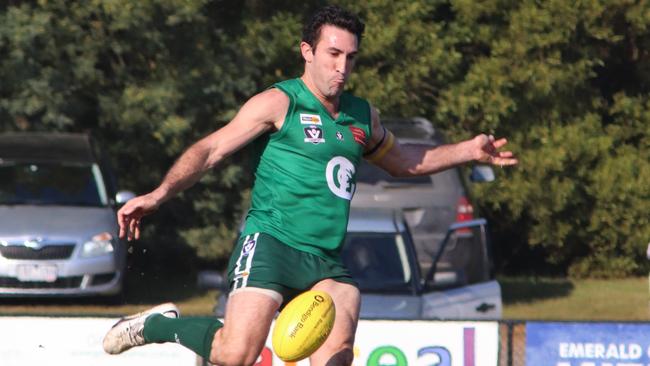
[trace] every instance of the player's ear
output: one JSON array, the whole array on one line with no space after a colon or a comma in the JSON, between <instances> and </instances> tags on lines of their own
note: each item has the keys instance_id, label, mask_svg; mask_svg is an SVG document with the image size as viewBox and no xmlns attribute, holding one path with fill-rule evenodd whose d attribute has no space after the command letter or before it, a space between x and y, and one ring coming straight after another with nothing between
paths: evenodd
<instances>
[{"instance_id":1,"label":"player's ear","mask_svg":"<svg viewBox=\"0 0 650 366\"><path fill-rule=\"evenodd\" d=\"M314 52L313 54L312 46L306 42L302 41L300 45L302 57L304 58L306 62L311 63L313 60Z\"/></svg>"}]
</instances>

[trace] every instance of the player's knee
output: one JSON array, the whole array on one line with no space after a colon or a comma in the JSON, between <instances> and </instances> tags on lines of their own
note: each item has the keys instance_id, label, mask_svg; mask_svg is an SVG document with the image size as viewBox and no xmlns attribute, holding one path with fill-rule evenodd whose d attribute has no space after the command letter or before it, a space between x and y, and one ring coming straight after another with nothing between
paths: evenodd
<instances>
[{"instance_id":1,"label":"player's knee","mask_svg":"<svg viewBox=\"0 0 650 366\"><path fill-rule=\"evenodd\" d=\"M325 360L322 364L326 366L351 366L354 358L353 351L350 349L341 350Z\"/></svg>"},{"instance_id":2,"label":"player's knee","mask_svg":"<svg viewBox=\"0 0 650 366\"><path fill-rule=\"evenodd\" d=\"M319 355L311 358L310 360L312 364L316 365L335 366L347 366L351 365L354 359L354 355L353 350L351 346L344 346L340 347L332 348L325 350L319 350Z\"/></svg>"},{"instance_id":3,"label":"player's knee","mask_svg":"<svg viewBox=\"0 0 650 366\"><path fill-rule=\"evenodd\" d=\"M238 366L253 365L257 360L259 353L257 350L251 350L250 348L230 346L232 347L223 346L218 349L214 347L212 348L210 356L210 362L216 365L225 366Z\"/></svg>"}]
</instances>

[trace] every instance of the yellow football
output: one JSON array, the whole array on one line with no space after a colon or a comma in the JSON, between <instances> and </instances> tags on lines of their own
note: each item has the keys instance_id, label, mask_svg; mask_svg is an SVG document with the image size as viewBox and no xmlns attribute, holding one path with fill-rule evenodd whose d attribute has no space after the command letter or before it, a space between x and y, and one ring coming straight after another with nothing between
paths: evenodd
<instances>
[{"instance_id":1,"label":"yellow football","mask_svg":"<svg viewBox=\"0 0 650 366\"><path fill-rule=\"evenodd\" d=\"M330 295L322 291L309 290L299 295L289 302L280 313L276 320L272 336L272 344L276 355L282 360L288 362L296 362L309 356L319 348L325 341L333 328L335 316L335 306Z\"/></svg>"}]
</instances>

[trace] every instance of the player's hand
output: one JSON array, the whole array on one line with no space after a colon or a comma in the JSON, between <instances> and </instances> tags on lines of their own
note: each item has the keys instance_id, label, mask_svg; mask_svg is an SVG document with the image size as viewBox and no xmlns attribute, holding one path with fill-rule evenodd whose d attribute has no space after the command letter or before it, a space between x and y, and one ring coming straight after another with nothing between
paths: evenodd
<instances>
[{"instance_id":1,"label":"player's hand","mask_svg":"<svg viewBox=\"0 0 650 366\"><path fill-rule=\"evenodd\" d=\"M499 151L500 148L507 144L507 139L503 138L496 140L493 135L487 135L483 134L475 137L473 141L476 147L476 160L480 162L501 166L508 166L517 164L518 162L511 151Z\"/></svg>"},{"instance_id":2,"label":"player's hand","mask_svg":"<svg viewBox=\"0 0 650 366\"><path fill-rule=\"evenodd\" d=\"M135 239L139 239L140 235L140 226L142 217L155 211L159 205L157 200L153 198L151 194L136 197L130 200L118 211L117 216L119 227L119 237L123 239L126 237L128 241Z\"/></svg>"}]
</instances>

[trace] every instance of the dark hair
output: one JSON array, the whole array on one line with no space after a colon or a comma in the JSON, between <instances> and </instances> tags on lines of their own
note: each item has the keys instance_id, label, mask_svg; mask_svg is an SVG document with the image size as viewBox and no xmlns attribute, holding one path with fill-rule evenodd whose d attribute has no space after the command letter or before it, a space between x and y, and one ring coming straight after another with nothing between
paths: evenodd
<instances>
[{"instance_id":1,"label":"dark hair","mask_svg":"<svg viewBox=\"0 0 650 366\"><path fill-rule=\"evenodd\" d=\"M302 40L310 45L314 50L320 37L322 27L325 25L332 25L346 30L356 35L358 44L360 44L365 26L358 16L336 5L329 5L319 9L304 26Z\"/></svg>"}]
</instances>

